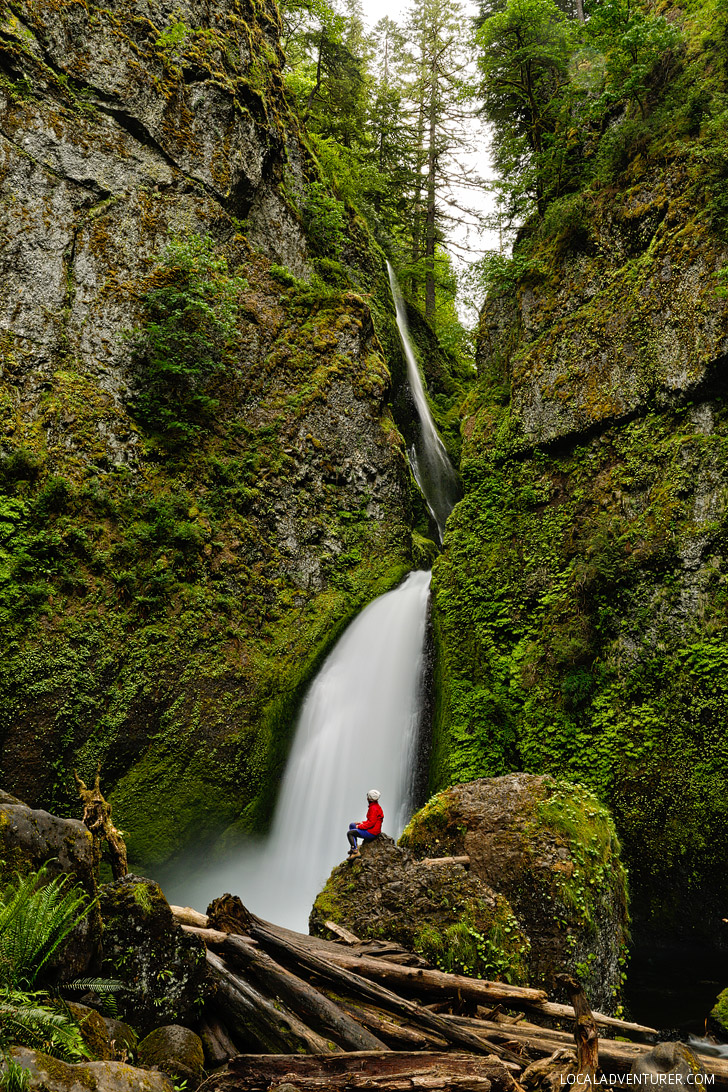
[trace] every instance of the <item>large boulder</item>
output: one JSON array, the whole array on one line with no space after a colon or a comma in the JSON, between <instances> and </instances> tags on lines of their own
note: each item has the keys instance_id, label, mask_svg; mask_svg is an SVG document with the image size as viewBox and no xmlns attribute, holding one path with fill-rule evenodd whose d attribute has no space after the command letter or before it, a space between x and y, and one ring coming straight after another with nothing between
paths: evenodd
<instances>
[{"instance_id":1,"label":"large boulder","mask_svg":"<svg viewBox=\"0 0 728 1092\"><path fill-rule=\"evenodd\" d=\"M312 935L327 936L326 920L333 920L351 929L362 938L388 938L420 953L443 969L488 977L507 977L510 982L525 982L528 953L528 941L505 898L495 892L476 875L457 864L430 866L416 859L412 853L398 846L385 834L362 846L360 859L337 866L314 903L309 923Z\"/></svg>"},{"instance_id":2,"label":"large boulder","mask_svg":"<svg viewBox=\"0 0 728 1092\"><path fill-rule=\"evenodd\" d=\"M205 948L200 940L183 931L174 921L170 907L159 885L154 881L131 874L100 888L100 906L103 923L103 975L122 979L128 989L118 997L120 1012L136 1027L146 1030L165 1024L181 1022L204 1001L206 993L206 971Z\"/></svg>"},{"instance_id":3,"label":"large boulder","mask_svg":"<svg viewBox=\"0 0 728 1092\"><path fill-rule=\"evenodd\" d=\"M81 887L92 901L96 893L91 833L80 821L60 818L43 810L32 809L10 794L3 792L0 796L0 887L6 884L17 874L26 875L45 866L46 875L50 878L64 874ZM53 964L54 974L62 979L71 979L84 974L93 959L99 940L100 931L98 915L92 911L76 926Z\"/></svg>"},{"instance_id":4,"label":"large boulder","mask_svg":"<svg viewBox=\"0 0 728 1092\"><path fill-rule=\"evenodd\" d=\"M29 1071L27 1092L106 1092L174 1092L172 1082L162 1073L132 1067L121 1061L99 1061L76 1064L70 1064L40 1052L21 1047L12 1047L6 1056L0 1055L0 1075L7 1071L9 1059Z\"/></svg>"},{"instance_id":5,"label":"large boulder","mask_svg":"<svg viewBox=\"0 0 728 1092\"><path fill-rule=\"evenodd\" d=\"M518 773L454 786L435 796L411 821L399 841L417 857L434 857L449 854L470 856L470 872L507 899L531 942L528 958L529 982L557 992L555 976L566 971L582 979L594 1008L611 1009L620 986L628 936L626 873L620 859L620 847L609 812L587 789L548 777Z\"/></svg>"},{"instance_id":6,"label":"large boulder","mask_svg":"<svg viewBox=\"0 0 728 1092\"><path fill-rule=\"evenodd\" d=\"M701 1087L705 1082L706 1071L694 1053L683 1042L659 1042L652 1050L636 1059L632 1065L630 1074L641 1077L641 1081L632 1081L631 1084L641 1084L647 1087L671 1085L686 1088Z\"/></svg>"}]
</instances>

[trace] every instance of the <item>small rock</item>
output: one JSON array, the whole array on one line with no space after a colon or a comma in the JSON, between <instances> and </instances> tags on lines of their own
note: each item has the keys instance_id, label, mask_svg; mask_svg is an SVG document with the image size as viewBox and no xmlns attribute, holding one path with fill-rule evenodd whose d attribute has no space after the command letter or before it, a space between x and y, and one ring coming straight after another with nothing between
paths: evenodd
<instances>
[{"instance_id":1,"label":"small rock","mask_svg":"<svg viewBox=\"0 0 728 1092\"><path fill-rule=\"evenodd\" d=\"M157 1067L173 1078L187 1081L187 1089L196 1089L201 1082L203 1075L204 1058L203 1045L200 1037L189 1029L179 1025L168 1025L155 1029L139 1044L138 1059L143 1065Z\"/></svg>"},{"instance_id":2,"label":"small rock","mask_svg":"<svg viewBox=\"0 0 728 1092\"><path fill-rule=\"evenodd\" d=\"M115 1056L123 1060L132 1059L135 1055L138 1043L138 1037L133 1028L126 1023L114 1018L104 1017L104 1023L115 1051Z\"/></svg>"}]
</instances>

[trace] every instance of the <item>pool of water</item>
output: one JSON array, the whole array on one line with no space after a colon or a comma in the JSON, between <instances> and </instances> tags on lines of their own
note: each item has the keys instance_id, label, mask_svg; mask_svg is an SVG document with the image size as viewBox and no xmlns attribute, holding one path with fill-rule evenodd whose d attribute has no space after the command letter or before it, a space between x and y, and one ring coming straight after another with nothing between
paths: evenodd
<instances>
[{"instance_id":1,"label":"pool of water","mask_svg":"<svg viewBox=\"0 0 728 1092\"><path fill-rule=\"evenodd\" d=\"M700 1036L705 1033L705 1021L719 992L728 986L728 953L711 948L692 945L659 947L637 944L633 950L624 993L625 1006L630 1018L663 1031Z\"/></svg>"}]
</instances>

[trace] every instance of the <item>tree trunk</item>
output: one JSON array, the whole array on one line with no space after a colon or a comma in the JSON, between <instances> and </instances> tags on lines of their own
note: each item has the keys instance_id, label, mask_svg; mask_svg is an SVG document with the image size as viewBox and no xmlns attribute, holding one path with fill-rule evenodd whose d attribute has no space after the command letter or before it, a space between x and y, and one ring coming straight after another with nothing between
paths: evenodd
<instances>
[{"instance_id":1,"label":"tree trunk","mask_svg":"<svg viewBox=\"0 0 728 1092\"><path fill-rule=\"evenodd\" d=\"M448 1044L446 1040L431 1032L426 1033L393 1021L386 1012L360 1001L356 1002L336 998L338 1002L344 1010L373 1031L389 1045L390 1049L411 1051L418 1050L447 1050Z\"/></svg>"},{"instance_id":2,"label":"tree trunk","mask_svg":"<svg viewBox=\"0 0 728 1092\"><path fill-rule=\"evenodd\" d=\"M406 1016L415 1027L434 1031L450 1042L479 1053L492 1052L518 1062L509 1052L483 1040L464 1029L450 1024L442 1017L366 979L292 943L282 941L267 929L254 925L251 930L253 936L264 946L292 960L297 966L304 967L344 990L368 1001L373 1001L389 1011ZM418 975L436 972L423 972L416 969L392 965L397 972ZM444 976L458 979L463 976ZM370 960L371 964L378 964L377 960ZM463 982L469 981L462 977Z\"/></svg>"},{"instance_id":3,"label":"tree trunk","mask_svg":"<svg viewBox=\"0 0 728 1092\"><path fill-rule=\"evenodd\" d=\"M244 970L268 996L277 997L293 1011L320 1032L333 1039L341 1046L350 1050L389 1050L384 1043L315 988L280 966L267 954L254 948L240 937L229 935L221 947L226 959Z\"/></svg>"},{"instance_id":4,"label":"tree trunk","mask_svg":"<svg viewBox=\"0 0 728 1092\"><path fill-rule=\"evenodd\" d=\"M230 972L216 955L208 951L207 960L216 985L215 1002L223 1012L233 1039L265 1051L278 1052L282 1050L316 1054L328 1053L336 1050L335 1046L302 1023L299 1019L282 1007L278 1008L247 983Z\"/></svg>"},{"instance_id":5,"label":"tree trunk","mask_svg":"<svg viewBox=\"0 0 728 1092\"><path fill-rule=\"evenodd\" d=\"M511 1092L518 1087L506 1069L497 1059L477 1057L465 1054L374 1052L359 1052L339 1055L297 1056L238 1056L231 1061L227 1071L209 1078L200 1088L199 1092L266 1092L272 1086L290 1083L302 1092L341 1092L359 1088L379 1092L404 1092L409 1089L418 1088L441 1092Z\"/></svg>"},{"instance_id":6,"label":"tree trunk","mask_svg":"<svg viewBox=\"0 0 728 1092\"><path fill-rule=\"evenodd\" d=\"M599 1062L599 1039L596 1025L583 986L575 979L567 975L559 975L557 981L567 989L575 1014L574 1038L577 1047L578 1075L583 1077L585 1082L593 1086Z\"/></svg>"},{"instance_id":7,"label":"tree trunk","mask_svg":"<svg viewBox=\"0 0 728 1092\"><path fill-rule=\"evenodd\" d=\"M111 807L105 799L100 790L100 763L96 772L94 786L89 789L74 769L74 777L79 795L84 805L82 821L92 834L94 850L95 873L98 881L98 869L101 859L102 842L106 841L109 847L109 854L113 878L120 879L128 874L127 851L123 838L111 820Z\"/></svg>"}]
</instances>

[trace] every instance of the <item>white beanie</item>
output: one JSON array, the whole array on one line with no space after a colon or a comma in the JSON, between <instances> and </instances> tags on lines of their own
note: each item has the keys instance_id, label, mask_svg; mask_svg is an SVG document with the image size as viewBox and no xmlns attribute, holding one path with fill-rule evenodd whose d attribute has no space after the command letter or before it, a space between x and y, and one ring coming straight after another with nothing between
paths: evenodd
<instances>
[{"instance_id":1,"label":"white beanie","mask_svg":"<svg viewBox=\"0 0 728 1092\"><path fill-rule=\"evenodd\" d=\"M380 792L376 789L371 789L367 794L367 799L370 801L377 801L380 796Z\"/></svg>"}]
</instances>

